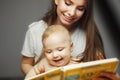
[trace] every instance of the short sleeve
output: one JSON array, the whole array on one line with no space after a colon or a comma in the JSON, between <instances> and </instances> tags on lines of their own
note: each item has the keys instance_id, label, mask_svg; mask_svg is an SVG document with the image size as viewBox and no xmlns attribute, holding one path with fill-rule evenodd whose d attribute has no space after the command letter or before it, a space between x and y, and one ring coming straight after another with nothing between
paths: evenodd
<instances>
[{"instance_id":1,"label":"short sleeve","mask_svg":"<svg viewBox=\"0 0 120 80\"><path fill-rule=\"evenodd\" d=\"M36 56L35 55L34 53L34 49L33 45L34 47L34 43L31 31L30 30L29 28L27 32L26 32L24 44L23 43L23 48L21 52L23 56L32 57ZM32 23L29 27L32 25L33 25Z\"/></svg>"},{"instance_id":2,"label":"short sleeve","mask_svg":"<svg viewBox=\"0 0 120 80\"><path fill-rule=\"evenodd\" d=\"M34 43L33 36L31 31L31 27L36 25L37 22L34 22L28 26L28 31L26 32L24 44L23 43L23 48L21 52L23 56L30 57L34 57L35 56L34 51Z\"/></svg>"},{"instance_id":3,"label":"short sleeve","mask_svg":"<svg viewBox=\"0 0 120 80\"><path fill-rule=\"evenodd\" d=\"M27 32L26 33L25 40L23 46L23 48L21 52L23 56L30 57L35 57L35 61L37 61L41 55L42 47L43 49L42 41L42 37L43 33L47 27L47 25L43 20L39 20L41 21L33 22L33 23L29 25L29 28Z\"/></svg>"}]
</instances>

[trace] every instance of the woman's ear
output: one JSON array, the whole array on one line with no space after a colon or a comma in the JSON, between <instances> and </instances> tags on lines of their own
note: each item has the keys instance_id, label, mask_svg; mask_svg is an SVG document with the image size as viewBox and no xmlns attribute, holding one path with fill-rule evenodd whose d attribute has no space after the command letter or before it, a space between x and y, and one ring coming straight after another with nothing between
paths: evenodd
<instances>
[{"instance_id":1,"label":"woman's ear","mask_svg":"<svg viewBox=\"0 0 120 80\"><path fill-rule=\"evenodd\" d=\"M55 4L57 5L58 4L58 0L55 0Z\"/></svg>"}]
</instances>

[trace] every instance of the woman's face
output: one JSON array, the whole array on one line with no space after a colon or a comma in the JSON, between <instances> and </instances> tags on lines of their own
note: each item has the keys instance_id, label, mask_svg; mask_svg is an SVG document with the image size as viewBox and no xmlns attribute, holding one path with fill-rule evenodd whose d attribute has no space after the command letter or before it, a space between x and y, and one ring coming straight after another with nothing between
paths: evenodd
<instances>
[{"instance_id":1,"label":"woman's face","mask_svg":"<svg viewBox=\"0 0 120 80\"><path fill-rule=\"evenodd\" d=\"M56 21L60 24L67 26L71 26L71 25L82 17L85 11L86 5L86 0L55 0L55 5L56 3L57 7L58 21Z\"/></svg>"}]
</instances>

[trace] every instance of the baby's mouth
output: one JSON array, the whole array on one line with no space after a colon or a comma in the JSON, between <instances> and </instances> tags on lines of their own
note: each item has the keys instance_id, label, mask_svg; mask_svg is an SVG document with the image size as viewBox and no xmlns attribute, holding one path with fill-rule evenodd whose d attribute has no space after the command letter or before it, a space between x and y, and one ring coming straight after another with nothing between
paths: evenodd
<instances>
[{"instance_id":1,"label":"baby's mouth","mask_svg":"<svg viewBox=\"0 0 120 80\"><path fill-rule=\"evenodd\" d=\"M63 60L63 58L59 59L52 60L55 62L59 62Z\"/></svg>"}]
</instances>

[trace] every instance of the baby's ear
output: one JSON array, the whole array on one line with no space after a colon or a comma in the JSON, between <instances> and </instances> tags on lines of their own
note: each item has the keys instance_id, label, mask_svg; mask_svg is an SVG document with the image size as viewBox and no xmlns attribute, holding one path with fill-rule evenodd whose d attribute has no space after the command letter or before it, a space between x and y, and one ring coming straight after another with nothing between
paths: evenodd
<instances>
[{"instance_id":1,"label":"baby's ear","mask_svg":"<svg viewBox=\"0 0 120 80\"><path fill-rule=\"evenodd\" d=\"M58 5L58 0L55 0L55 4Z\"/></svg>"},{"instance_id":2,"label":"baby's ear","mask_svg":"<svg viewBox=\"0 0 120 80\"><path fill-rule=\"evenodd\" d=\"M71 40L71 46L70 44L71 50L72 53L73 49L73 42Z\"/></svg>"}]
</instances>

